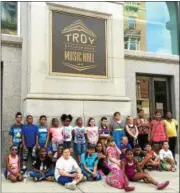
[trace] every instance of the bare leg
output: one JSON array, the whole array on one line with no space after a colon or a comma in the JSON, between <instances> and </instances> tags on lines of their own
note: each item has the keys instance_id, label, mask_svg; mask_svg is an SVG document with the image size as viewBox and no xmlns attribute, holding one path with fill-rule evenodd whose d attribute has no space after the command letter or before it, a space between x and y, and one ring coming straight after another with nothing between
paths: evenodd
<instances>
[{"instance_id":1,"label":"bare leg","mask_svg":"<svg viewBox=\"0 0 180 193\"><path fill-rule=\"evenodd\" d=\"M71 182L74 183L76 185L77 184L82 180L83 176L83 174L80 174L80 177L77 179L75 179Z\"/></svg>"},{"instance_id":2,"label":"bare leg","mask_svg":"<svg viewBox=\"0 0 180 193\"><path fill-rule=\"evenodd\" d=\"M23 181L23 179L24 179L22 175L21 175L17 177L17 181Z\"/></svg>"},{"instance_id":3,"label":"bare leg","mask_svg":"<svg viewBox=\"0 0 180 193\"><path fill-rule=\"evenodd\" d=\"M8 176L8 178L9 180L14 183L17 182L17 177L15 175L11 174Z\"/></svg>"},{"instance_id":4,"label":"bare leg","mask_svg":"<svg viewBox=\"0 0 180 193\"><path fill-rule=\"evenodd\" d=\"M144 180L149 183L154 184L156 187L158 184L158 182L153 179L149 174L145 173L138 172L136 173L135 174L133 178L133 181L137 181Z\"/></svg>"}]
</instances>

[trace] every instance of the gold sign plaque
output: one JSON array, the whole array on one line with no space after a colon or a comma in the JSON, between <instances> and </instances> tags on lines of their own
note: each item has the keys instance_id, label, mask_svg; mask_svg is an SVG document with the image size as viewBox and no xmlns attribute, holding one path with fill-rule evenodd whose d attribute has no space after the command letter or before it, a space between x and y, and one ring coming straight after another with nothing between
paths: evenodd
<instances>
[{"instance_id":1,"label":"gold sign plaque","mask_svg":"<svg viewBox=\"0 0 180 193\"><path fill-rule=\"evenodd\" d=\"M106 20L97 18L87 17L80 15L72 14L68 14L63 12L59 12L52 10L50 14L51 16L51 51L50 55L51 61L51 74L59 74L79 76L85 76L92 77L92 76L105 78L107 77L106 50Z\"/></svg>"}]
</instances>

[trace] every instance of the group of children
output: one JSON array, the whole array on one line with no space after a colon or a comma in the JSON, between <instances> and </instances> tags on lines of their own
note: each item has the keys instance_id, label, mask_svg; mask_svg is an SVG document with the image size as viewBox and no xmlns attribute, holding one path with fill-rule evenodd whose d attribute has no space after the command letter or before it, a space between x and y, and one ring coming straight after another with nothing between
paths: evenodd
<instances>
[{"instance_id":1,"label":"group of children","mask_svg":"<svg viewBox=\"0 0 180 193\"><path fill-rule=\"evenodd\" d=\"M16 115L16 123L11 127L9 132L10 140L10 155L6 156L6 169L5 176L13 182L19 181L23 181L23 174L26 174L28 157L31 155L33 162L33 168L30 174L34 181L46 180L50 181L54 181L54 169L56 162L63 154L63 149L69 149L76 159L81 168L83 174L86 178L86 180L100 180L102 175L106 175L106 182L111 185L110 180L117 170L119 176L120 170L126 182L129 180L135 181L142 180L157 185L158 190L164 188L170 183L168 181L164 183L159 184L143 169L154 169L170 171L175 171L175 151L172 153L169 149L168 140L175 141L177 126L177 121L171 118L170 112L166 113L170 118L165 121L162 120L160 112L156 112L155 119L150 122L144 118L144 111L140 110L138 118L134 119L132 117L128 116L125 121L121 120L121 116L119 112L114 112L113 120L110 126L108 126L106 117L101 117L101 125L99 129L96 125L94 118L89 118L87 127L84 126L82 118L77 118L75 128L71 124L73 117L70 115L63 114L61 117L62 126L60 126L60 121L56 118L52 118L52 123L50 128L47 127L47 118L44 114L40 117L38 126L33 124L33 117L29 114L26 119L27 124L22 125L22 115L19 111ZM125 186L127 191L133 190L134 187ZM93 170L95 169L94 165L97 165L97 172ZM154 146L152 151L151 144ZM172 135L172 129L175 130ZM170 132L172 136L168 136Z\"/></svg>"}]
</instances>

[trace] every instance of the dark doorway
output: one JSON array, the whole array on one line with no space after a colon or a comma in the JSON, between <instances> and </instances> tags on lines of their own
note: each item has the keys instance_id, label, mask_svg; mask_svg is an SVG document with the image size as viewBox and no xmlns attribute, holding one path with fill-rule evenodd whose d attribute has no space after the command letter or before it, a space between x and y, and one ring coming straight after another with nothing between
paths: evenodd
<instances>
[{"instance_id":1,"label":"dark doorway","mask_svg":"<svg viewBox=\"0 0 180 193\"><path fill-rule=\"evenodd\" d=\"M170 78L168 77L146 76L148 75L137 75L136 78L136 88L137 108L137 112L139 109L143 109L144 110L147 117L153 117L156 110L160 111L161 112L163 117L164 117L167 110L172 110L172 108L170 104L171 97L170 94Z\"/></svg>"}]
</instances>

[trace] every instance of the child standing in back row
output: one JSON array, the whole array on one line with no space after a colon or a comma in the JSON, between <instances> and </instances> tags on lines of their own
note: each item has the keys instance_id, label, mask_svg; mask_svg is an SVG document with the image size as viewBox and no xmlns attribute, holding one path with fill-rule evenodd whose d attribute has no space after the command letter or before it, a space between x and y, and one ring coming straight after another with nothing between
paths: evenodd
<instances>
[{"instance_id":1,"label":"child standing in back row","mask_svg":"<svg viewBox=\"0 0 180 193\"><path fill-rule=\"evenodd\" d=\"M68 115L64 114L61 116L61 120L63 124L62 128L63 128L64 143L64 147L70 149L71 152L73 152L72 145L71 146L72 135L73 127L70 125L72 120L73 120L73 118L70 114Z\"/></svg>"},{"instance_id":2,"label":"child standing in back row","mask_svg":"<svg viewBox=\"0 0 180 193\"><path fill-rule=\"evenodd\" d=\"M139 142L137 141L138 135L138 131L137 126L133 124L133 118L130 116L129 115L126 119L126 125L125 129L127 137L128 137L128 141L132 148L134 148L134 146Z\"/></svg>"},{"instance_id":3,"label":"child standing in back row","mask_svg":"<svg viewBox=\"0 0 180 193\"><path fill-rule=\"evenodd\" d=\"M88 127L86 129L88 143L92 145L96 146L97 143L99 138L98 128L95 124L95 119L91 117L90 119L89 117L88 123Z\"/></svg>"},{"instance_id":4,"label":"child standing in back row","mask_svg":"<svg viewBox=\"0 0 180 193\"><path fill-rule=\"evenodd\" d=\"M56 153L59 145L59 144L63 144L63 129L59 127L59 120L57 118L53 118L52 121L52 126L49 130L48 135L48 142L52 137L52 149L54 155L55 151Z\"/></svg>"},{"instance_id":5,"label":"child standing in back row","mask_svg":"<svg viewBox=\"0 0 180 193\"><path fill-rule=\"evenodd\" d=\"M122 119L121 121L121 116L120 112L115 112L113 117L113 121L110 127L110 129L112 133L113 139L114 139L117 146L119 146L121 142L122 137L125 136L126 136L124 128L125 128L125 123Z\"/></svg>"},{"instance_id":6,"label":"child standing in back row","mask_svg":"<svg viewBox=\"0 0 180 193\"><path fill-rule=\"evenodd\" d=\"M30 153L31 155L31 156L34 160L33 155L33 148L38 149L38 128L37 126L33 124L33 117L30 115L28 115L26 119L27 120L27 124L23 126L22 133L22 137L23 153L23 172L26 172L27 166L27 161Z\"/></svg>"},{"instance_id":7,"label":"child standing in back row","mask_svg":"<svg viewBox=\"0 0 180 193\"><path fill-rule=\"evenodd\" d=\"M75 154L76 152L78 162L80 162L81 156L82 154L86 152L86 141L85 137L86 133L85 127L83 126L83 122L81 117L77 118L76 122L76 126L75 126L73 131L74 139L74 144Z\"/></svg>"},{"instance_id":8,"label":"child standing in back row","mask_svg":"<svg viewBox=\"0 0 180 193\"><path fill-rule=\"evenodd\" d=\"M154 150L158 155L160 148L161 150L163 142L167 141L169 139L167 139L168 137L167 132L165 127L165 123L162 119L161 112L157 111L156 110L155 116L155 120L152 120L151 123L151 125L150 140L153 144L153 148Z\"/></svg>"},{"instance_id":9,"label":"child standing in back row","mask_svg":"<svg viewBox=\"0 0 180 193\"><path fill-rule=\"evenodd\" d=\"M48 132L47 121L47 117L45 115L41 115L43 116L40 116L39 120L38 131L38 150L39 152L40 148L44 148L42 147L46 148L47 152L48 152L48 156L50 156L51 158L52 154L51 149L48 145Z\"/></svg>"},{"instance_id":10,"label":"child standing in back row","mask_svg":"<svg viewBox=\"0 0 180 193\"><path fill-rule=\"evenodd\" d=\"M103 151L106 152L107 142L107 141L110 137L110 133L109 129L107 125L107 119L106 117L102 117L101 120L101 127L99 129L99 139L102 145Z\"/></svg>"}]
</instances>

